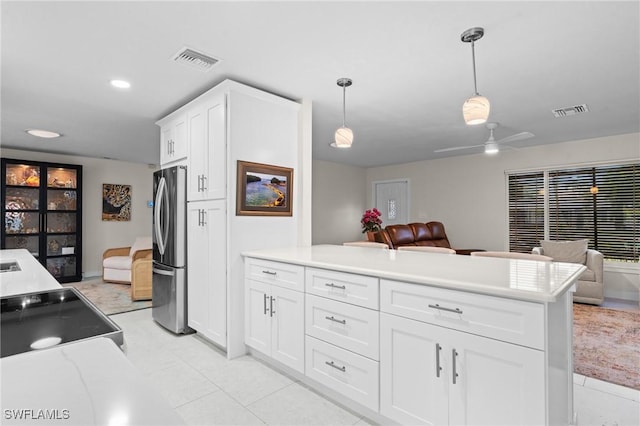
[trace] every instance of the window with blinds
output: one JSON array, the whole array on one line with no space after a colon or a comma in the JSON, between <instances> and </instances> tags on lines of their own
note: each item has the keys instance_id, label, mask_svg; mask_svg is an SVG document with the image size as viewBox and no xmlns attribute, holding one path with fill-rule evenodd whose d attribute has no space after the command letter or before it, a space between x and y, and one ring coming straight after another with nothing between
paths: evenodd
<instances>
[{"instance_id":1,"label":"window with blinds","mask_svg":"<svg viewBox=\"0 0 640 426\"><path fill-rule=\"evenodd\" d=\"M539 246L539 241L544 239L544 178L543 171L525 174L513 175L508 176L509 237L510 245L510 251L530 253L533 247Z\"/></svg>"},{"instance_id":2,"label":"window with blinds","mask_svg":"<svg viewBox=\"0 0 640 426\"><path fill-rule=\"evenodd\" d=\"M509 234L511 251L528 252L542 239L561 241L583 239L589 239L589 247L600 251L606 259L622 261L638 262L640 255L640 163L553 170L543 172L508 175L509 195ZM547 197L548 211L544 212L544 197ZM546 223L548 231L545 235L543 228ZM545 189L545 176L548 182ZM534 194L540 194L537 198Z\"/></svg>"}]
</instances>

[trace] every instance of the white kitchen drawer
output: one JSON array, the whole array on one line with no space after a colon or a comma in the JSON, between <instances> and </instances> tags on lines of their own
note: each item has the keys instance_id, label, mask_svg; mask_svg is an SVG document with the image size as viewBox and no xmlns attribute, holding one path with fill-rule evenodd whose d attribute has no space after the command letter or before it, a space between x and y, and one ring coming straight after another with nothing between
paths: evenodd
<instances>
[{"instance_id":1,"label":"white kitchen drawer","mask_svg":"<svg viewBox=\"0 0 640 426\"><path fill-rule=\"evenodd\" d=\"M306 294L306 301L305 314L306 318L305 325L306 334L373 359L379 361L379 312L365 308L308 294Z\"/></svg>"},{"instance_id":2,"label":"white kitchen drawer","mask_svg":"<svg viewBox=\"0 0 640 426\"><path fill-rule=\"evenodd\" d=\"M521 345L543 350L545 346L545 317L543 304L521 301L415 284L386 280L382 279L380 285L380 310L386 312L425 322Z\"/></svg>"},{"instance_id":3,"label":"white kitchen drawer","mask_svg":"<svg viewBox=\"0 0 640 426\"><path fill-rule=\"evenodd\" d=\"M378 309L379 305L378 290L378 278L374 277L333 271L308 267L306 270L306 277L305 282L306 292L317 295L373 309Z\"/></svg>"},{"instance_id":4,"label":"white kitchen drawer","mask_svg":"<svg viewBox=\"0 0 640 426\"><path fill-rule=\"evenodd\" d=\"M306 336L305 372L308 377L375 411L378 411L379 401L379 363L309 336Z\"/></svg>"},{"instance_id":5,"label":"white kitchen drawer","mask_svg":"<svg viewBox=\"0 0 640 426\"><path fill-rule=\"evenodd\" d=\"M245 263L245 278L299 291L304 291L304 267L297 265L251 258L246 258Z\"/></svg>"}]
</instances>

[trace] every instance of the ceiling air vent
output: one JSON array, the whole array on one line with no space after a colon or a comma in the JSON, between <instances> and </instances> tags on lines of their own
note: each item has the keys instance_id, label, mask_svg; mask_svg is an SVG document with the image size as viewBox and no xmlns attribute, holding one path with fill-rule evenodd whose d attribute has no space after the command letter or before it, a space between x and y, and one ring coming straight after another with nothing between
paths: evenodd
<instances>
[{"instance_id":1,"label":"ceiling air vent","mask_svg":"<svg viewBox=\"0 0 640 426\"><path fill-rule=\"evenodd\" d=\"M189 48L185 47L178 52L173 58L174 61L192 66L199 69L203 71L208 71L221 60L218 59L205 54Z\"/></svg>"},{"instance_id":2,"label":"ceiling air vent","mask_svg":"<svg viewBox=\"0 0 640 426\"><path fill-rule=\"evenodd\" d=\"M586 104L579 105L568 107L552 110L553 115L557 118L559 118L571 116L584 113L589 112L589 110Z\"/></svg>"}]
</instances>

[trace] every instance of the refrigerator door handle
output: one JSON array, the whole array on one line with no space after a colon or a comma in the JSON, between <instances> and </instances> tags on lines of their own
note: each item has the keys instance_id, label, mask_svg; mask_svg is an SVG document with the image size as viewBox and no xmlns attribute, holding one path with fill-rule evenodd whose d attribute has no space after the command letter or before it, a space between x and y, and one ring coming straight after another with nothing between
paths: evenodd
<instances>
[{"instance_id":1,"label":"refrigerator door handle","mask_svg":"<svg viewBox=\"0 0 640 426\"><path fill-rule=\"evenodd\" d=\"M169 276L173 276L175 275L175 271L171 270L165 270L154 268L152 268L153 273L155 273L161 275Z\"/></svg>"},{"instance_id":2,"label":"refrigerator door handle","mask_svg":"<svg viewBox=\"0 0 640 426\"><path fill-rule=\"evenodd\" d=\"M166 246L165 247L166 242L163 237L162 231L161 220L161 212L163 208L163 194L165 190L166 186L164 175L160 180L158 186L156 197L154 204L156 207L154 212L155 230L160 254L164 254Z\"/></svg>"}]
</instances>

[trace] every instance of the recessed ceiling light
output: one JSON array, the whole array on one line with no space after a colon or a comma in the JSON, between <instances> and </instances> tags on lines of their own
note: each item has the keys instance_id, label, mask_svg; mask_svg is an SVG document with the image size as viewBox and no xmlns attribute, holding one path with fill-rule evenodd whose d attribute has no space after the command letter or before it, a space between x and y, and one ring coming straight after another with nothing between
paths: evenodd
<instances>
[{"instance_id":1,"label":"recessed ceiling light","mask_svg":"<svg viewBox=\"0 0 640 426\"><path fill-rule=\"evenodd\" d=\"M27 132L27 133L33 136L44 138L56 138L61 136L61 134L56 132L49 131L36 129L30 129L25 131Z\"/></svg>"},{"instance_id":2,"label":"recessed ceiling light","mask_svg":"<svg viewBox=\"0 0 640 426\"><path fill-rule=\"evenodd\" d=\"M110 83L113 87L119 88L126 89L131 87L131 84L129 82L122 80L111 80Z\"/></svg>"}]
</instances>

